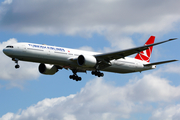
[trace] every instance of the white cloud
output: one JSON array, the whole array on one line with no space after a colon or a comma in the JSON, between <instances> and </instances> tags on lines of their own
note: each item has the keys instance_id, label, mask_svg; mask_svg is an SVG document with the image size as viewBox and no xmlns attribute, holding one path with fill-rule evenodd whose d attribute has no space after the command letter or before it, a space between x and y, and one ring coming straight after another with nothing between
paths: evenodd
<instances>
[{"instance_id":1,"label":"white cloud","mask_svg":"<svg viewBox=\"0 0 180 120\"><path fill-rule=\"evenodd\" d=\"M0 117L0 120L11 120L13 118L14 114L12 113L8 113L4 115L3 115L1 119Z\"/></svg>"},{"instance_id":2,"label":"white cloud","mask_svg":"<svg viewBox=\"0 0 180 120\"><path fill-rule=\"evenodd\" d=\"M151 74L147 75L144 75L144 77L136 82L128 85L129 89L127 90L129 97L128 95L128 99L132 99L134 101L142 101L156 102L160 101L171 102L169 101L180 99L180 86L176 87L170 85L169 82L171 82L167 80L154 75L155 74Z\"/></svg>"},{"instance_id":3,"label":"white cloud","mask_svg":"<svg viewBox=\"0 0 180 120\"><path fill-rule=\"evenodd\" d=\"M5 4L10 4L14 1L12 0L5 0L5 1L1 3Z\"/></svg>"},{"instance_id":4,"label":"white cloud","mask_svg":"<svg viewBox=\"0 0 180 120\"><path fill-rule=\"evenodd\" d=\"M11 44L17 43L17 40L13 38L5 42L0 43L0 51L1 61L0 66L1 70L0 79L2 80L6 80L10 82L8 85L8 87L18 87L22 88L22 84L26 81L25 80L37 79L39 77L38 66L38 65L34 63L30 63L24 62L19 61L19 63L21 67L20 69L16 69L14 68L15 64L14 61L10 60L12 59L8 57L1 51L8 45L12 45Z\"/></svg>"},{"instance_id":5,"label":"white cloud","mask_svg":"<svg viewBox=\"0 0 180 120\"><path fill-rule=\"evenodd\" d=\"M89 51L94 51L92 47L87 46L83 46L78 49L82 50Z\"/></svg>"},{"instance_id":6,"label":"white cloud","mask_svg":"<svg viewBox=\"0 0 180 120\"><path fill-rule=\"evenodd\" d=\"M172 117L177 117L179 112L179 104L173 106L172 103L180 101L180 86L175 87L175 86L170 85L168 80L156 76L150 75L144 75L143 79L135 80L137 79L131 80L130 79L129 83L121 87L112 85L112 84L104 82L104 79L96 79L89 82L86 85L79 93L65 97L63 97L48 99L48 98L41 101L16 114L14 113L8 113L2 116L1 120L18 120L41 119L60 119L64 120L68 119L79 120L99 120L99 119L103 120L107 120L112 119L110 120L126 119L130 119L134 118L134 114L152 113L152 118L161 118L164 114L169 115ZM166 103L156 108L156 107L150 104L153 103L157 104L160 103Z\"/></svg>"},{"instance_id":7,"label":"white cloud","mask_svg":"<svg viewBox=\"0 0 180 120\"><path fill-rule=\"evenodd\" d=\"M160 70L164 71L162 72L175 73L180 74L180 66L179 62L177 62L173 64L169 64L165 66L165 67ZM162 70L162 69L163 69L164 70Z\"/></svg>"},{"instance_id":8,"label":"white cloud","mask_svg":"<svg viewBox=\"0 0 180 120\"><path fill-rule=\"evenodd\" d=\"M176 104L178 105L172 105L168 106L163 109L164 108L160 108L154 111L152 115L151 120L179 120L180 118L180 104Z\"/></svg>"},{"instance_id":9,"label":"white cloud","mask_svg":"<svg viewBox=\"0 0 180 120\"><path fill-rule=\"evenodd\" d=\"M109 1L109 0L67 0L66 1L60 0L59 1L55 0L35 0L27 1L21 0L17 0L8 5L4 6L4 10L1 16L0 27L4 30L8 29L17 32L21 32L31 34L45 33L50 34L59 34L74 35L78 35L86 37L91 37L93 33L96 33L105 36L112 43L112 47L120 47L121 49L126 47L125 44L123 47L120 43L126 42L127 47L132 47L135 46L130 37L126 37L132 35L136 33L140 34L151 35L163 34L176 29L176 24L180 22L179 7L180 1L176 0L167 1L161 0L156 1L156 0L147 1L137 0L132 1L130 0L123 1L123 0L118 1L118 0ZM113 44L119 40L118 44Z\"/></svg>"},{"instance_id":10,"label":"white cloud","mask_svg":"<svg viewBox=\"0 0 180 120\"><path fill-rule=\"evenodd\" d=\"M171 73L178 74L180 75L180 65L178 61L176 61L176 62L168 64L165 65L159 68L158 70L154 71L153 72L154 75L158 75L163 73L168 74L166 73L173 74Z\"/></svg>"},{"instance_id":11,"label":"white cloud","mask_svg":"<svg viewBox=\"0 0 180 120\"><path fill-rule=\"evenodd\" d=\"M122 49L126 49L130 48L135 47L135 46L132 39L128 37L122 37L120 38L122 39L118 39L121 37L118 38L113 38L114 42L113 40L112 45L113 48L116 47L116 49L121 48Z\"/></svg>"}]
</instances>

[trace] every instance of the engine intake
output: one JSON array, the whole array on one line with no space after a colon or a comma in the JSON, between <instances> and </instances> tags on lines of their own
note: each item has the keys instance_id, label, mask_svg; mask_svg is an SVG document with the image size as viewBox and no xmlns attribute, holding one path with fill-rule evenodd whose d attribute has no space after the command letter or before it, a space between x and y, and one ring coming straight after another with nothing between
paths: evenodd
<instances>
[{"instance_id":1,"label":"engine intake","mask_svg":"<svg viewBox=\"0 0 180 120\"><path fill-rule=\"evenodd\" d=\"M39 71L41 74L50 75L54 75L58 70L58 69L55 65L45 64L41 63L39 66Z\"/></svg>"},{"instance_id":2,"label":"engine intake","mask_svg":"<svg viewBox=\"0 0 180 120\"><path fill-rule=\"evenodd\" d=\"M84 67L94 67L96 65L97 61L95 57L90 55L80 55L77 60L78 65Z\"/></svg>"}]
</instances>

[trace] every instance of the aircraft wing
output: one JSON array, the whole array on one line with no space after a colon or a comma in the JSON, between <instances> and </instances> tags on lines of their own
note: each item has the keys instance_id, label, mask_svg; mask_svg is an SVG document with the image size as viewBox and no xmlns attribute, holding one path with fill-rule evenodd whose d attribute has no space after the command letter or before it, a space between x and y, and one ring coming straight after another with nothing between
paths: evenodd
<instances>
[{"instance_id":1,"label":"aircraft wing","mask_svg":"<svg viewBox=\"0 0 180 120\"><path fill-rule=\"evenodd\" d=\"M167 40L160 42L159 42L152 44L147 45L133 48L119 51L107 53L94 55L98 60L103 61L104 61L104 60L109 62L111 60L123 58L130 55L137 53L141 53L139 52L149 49L149 47L164 43L170 41L175 40L178 38L174 38L172 39Z\"/></svg>"}]
</instances>

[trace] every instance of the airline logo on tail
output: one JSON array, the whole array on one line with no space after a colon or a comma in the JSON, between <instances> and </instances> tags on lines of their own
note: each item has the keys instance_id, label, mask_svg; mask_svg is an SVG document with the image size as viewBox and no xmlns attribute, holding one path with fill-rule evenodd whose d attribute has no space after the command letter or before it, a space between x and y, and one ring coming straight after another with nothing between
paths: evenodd
<instances>
[{"instance_id":1,"label":"airline logo on tail","mask_svg":"<svg viewBox=\"0 0 180 120\"><path fill-rule=\"evenodd\" d=\"M149 49L142 51L136 55L135 59L138 59L143 61L150 62L151 53L152 53L153 46L151 47L149 47ZM148 40L144 45L145 46L151 44L153 44L155 39L155 36L151 36Z\"/></svg>"}]
</instances>

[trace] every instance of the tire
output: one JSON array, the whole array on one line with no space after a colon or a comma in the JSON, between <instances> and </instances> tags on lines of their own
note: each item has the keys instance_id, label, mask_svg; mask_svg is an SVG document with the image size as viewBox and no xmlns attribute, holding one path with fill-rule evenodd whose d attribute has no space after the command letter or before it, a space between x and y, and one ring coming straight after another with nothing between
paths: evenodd
<instances>
[{"instance_id":1,"label":"tire","mask_svg":"<svg viewBox=\"0 0 180 120\"><path fill-rule=\"evenodd\" d=\"M73 79L73 75L70 75L69 78L72 79Z\"/></svg>"},{"instance_id":2,"label":"tire","mask_svg":"<svg viewBox=\"0 0 180 120\"><path fill-rule=\"evenodd\" d=\"M100 76L103 77L105 75L102 73L100 73Z\"/></svg>"},{"instance_id":3,"label":"tire","mask_svg":"<svg viewBox=\"0 0 180 120\"><path fill-rule=\"evenodd\" d=\"M92 71L91 74L94 75L95 75L95 71Z\"/></svg>"},{"instance_id":4,"label":"tire","mask_svg":"<svg viewBox=\"0 0 180 120\"><path fill-rule=\"evenodd\" d=\"M21 67L19 65L15 65L16 70L17 69Z\"/></svg>"}]
</instances>

